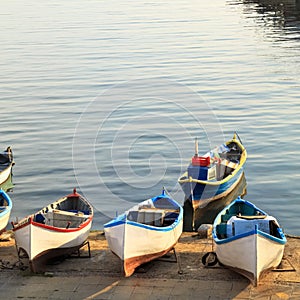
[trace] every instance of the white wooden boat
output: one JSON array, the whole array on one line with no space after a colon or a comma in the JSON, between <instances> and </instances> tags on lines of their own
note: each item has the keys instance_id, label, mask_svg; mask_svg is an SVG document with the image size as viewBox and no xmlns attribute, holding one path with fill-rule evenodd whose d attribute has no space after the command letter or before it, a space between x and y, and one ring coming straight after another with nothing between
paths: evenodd
<instances>
[{"instance_id":1,"label":"white wooden boat","mask_svg":"<svg viewBox=\"0 0 300 300\"><path fill-rule=\"evenodd\" d=\"M12 206L12 202L10 198L6 192L1 189L0 190L0 234L1 234L5 231L10 217Z\"/></svg>"},{"instance_id":2,"label":"white wooden boat","mask_svg":"<svg viewBox=\"0 0 300 300\"><path fill-rule=\"evenodd\" d=\"M282 259L286 242L286 238L276 219L263 211L250 202L244 200L239 197L221 211L216 218L213 225L213 238L216 248L216 254L219 262L248 278L255 287L257 285L262 275L268 271L277 267L280 263Z\"/></svg>"},{"instance_id":3,"label":"white wooden boat","mask_svg":"<svg viewBox=\"0 0 300 300\"><path fill-rule=\"evenodd\" d=\"M91 228L93 216L93 207L89 202L74 189L73 193L61 198L45 207L36 213L28 216L17 222L12 222L16 245L19 256L24 255L28 256L29 260L29 264L32 272L39 272L44 271L45 264L51 259L69 255L80 249L85 243L88 237Z\"/></svg>"},{"instance_id":4,"label":"white wooden boat","mask_svg":"<svg viewBox=\"0 0 300 300\"><path fill-rule=\"evenodd\" d=\"M0 186L6 182L9 178L12 173L12 168L15 163L14 163L12 151L10 147L8 147L5 151L1 152L0 153Z\"/></svg>"},{"instance_id":5,"label":"white wooden boat","mask_svg":"<svg viewBox=\"0 0 300 300\"><path fill-rule=\"evenodd\" d=\"M176 201L171 198L163 190L162 194L142 202L134 206L130 209L104 225L104 229L106 238L111 251L121 259L125 277L132 275L137 267L145 263L160 257L166 254L174 247L181 235L183 223L183 209Z\"/></svg>"}]
</instances>

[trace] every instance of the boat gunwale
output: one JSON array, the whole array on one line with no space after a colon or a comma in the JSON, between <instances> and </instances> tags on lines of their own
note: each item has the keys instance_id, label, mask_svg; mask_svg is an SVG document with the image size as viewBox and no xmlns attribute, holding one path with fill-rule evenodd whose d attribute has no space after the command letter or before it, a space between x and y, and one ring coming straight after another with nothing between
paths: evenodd
<instances>
[{"instance_id":1,"label":"boat gunwale","mask_svg":"<svg viewBox=\"0 0 300 300\"><path fill-rule=\"evenodd\" d=\"M6 200L8 204L1 207L4 207L4 210L0 212L0 217L2 217L11 212L12 208L13 204L12 206L12 201L8 194L4 191L5 190L0 189L0 194L2 194L2 197Z\"/></svg>"},{"instance_id":2,"label":"boat gunwale","mask_svg":"<svg viewBox=\"0 0 300 300\"><path fill-rule=\"evenodd\" d=\"M220 239L217 237L216 230L213 230L213 238L216 244L221 245L219 244L224 244L237 240L250 236L254 235L261 236L267 239L275 242L279 244L286 244L287 240L281 228L278 228L281 238L276 237L272 235L262 231L258 229L255 229L241 234L226 238L222 239Z\"/></svg>"},{"instance_id":3,"label":"boat gunwale","mask_svg":"<svg viewBox=\"0 0 300 300\"><path fill-rule=\"evenodd\" d=\"M207 198L193 199L192 202L193 208L203 208L209 204L211 202L218 200L223 197L224 197L230 193L231 193L234 188L238 185L241 180L242 176L244 175L243 170L242 170L240 174L236 180L234 180L234 182L230 184L230 186L221 193L220 194L216 194L212 197Z\"/></svg>"},{"instance_id":4,"label":"boat gunwale","mask_svg":"<svg viewBox=\"0 0 300 300\"><path fill-rule=\"evenodd\" d=\"M113 220L104 225L104 228L110 228L115 227L121 225L130 225L135 227L139 227L144 229L156 231L167 232L172 230L179 225L182 220L181 216L180 218L181 213L180 212L178 216L176 219L171 225L165 226L155 226L141 223L133 221L126 220L126 218L118 221L116 219L115 221Z\"/></svg>"},{"instance_id":5,"label":"boat gunwale","mask_svg":"<svg viewBox=\"0 0 300 300\"><path fill-rule=\"evenodd\" d=\"M287 240L283 232L282 227L279 226L277 229L280 237L277 237L268 233L262 231L257 228L253 230L236 235L231 237L227 237L223 239L219 239L217 235L217 228L216 230L217 225L222 223L226 224L227 223L221 222L221 217L222 215L226 215L226 210L228 210L232 207L240 203L244 205L252 207L255 210L266 216L271 216L264 211L251 202L238 197L232 202L222 210L219 213L215 219L213 225L212 235L214 240L216 244L223 244L249 236L254 235L259 235L265 237L265 238L281 244L286 244Z\"/></svg>"},{"instance_id":6,"label":"boat gunwale","mask_svg":"<svg viewBox=\"0 0 300 300\"><path fill-rule=\"evenodd\" d=\"M164 194L162 194L151 198L151 199L154 205L157 199L165 198L166 199L170 200L174 206L174 208L178 209L178 215L172 224L171 224L167 226L158 226L150 225L134 221L128 220L127 217L129 211L132 211L135 206L132 207L117 217L104 224L104 228L110 228L122 225L126 225L127 224L133 226L138 227L149 230L165 232L171 231L181 223L183 219L183 210L182 206L178 204L175 200ZM159 209L164 210L164 207ZM142 203L145 201L141 202Z\"/></svg>"},{"instance_id":7,"label":"boat gunwale","mask_svg":"<svg viewBox=\"0 0 300 300\"><path fill-rule=\"evenodd\" d=\"M20 230L20 229L28 226L31 225L44 229L52 231L61 232L73 232L80 231L91 223L93 218L93 215L89 215L89 217L77 227L75 228L65 228L48 225L34 221L33 220L34 215L32 215L24 219L17 223L13 223L13 229L11 230L15 231Z\"/></svg>"},{"instance_id":8,"label":"boat gunwale","mask_svg":"<svg viewBox=\"0 0 300 300\"><path fill-rule=\"evenodd\" d=\"M56 205L67 200L69 196L64 196L53 202L49 204L33 214L29 215L26 217L15 223L16 222L11 222L12 226L13 226L12 230L15 231L28 226L31 225L48 230L52 231L61 232L74 232L79 231L86 227L87 226L92 222L94 215L93 207L82 195L78 194L73 194L77 197L83 202L90 208L90 212L87 216L86 214L86 219L80 224L76 227L64 228L46 224L34 221L34 216L40 213L41 213L47 208L51 207L52 205ZM73 196L72 193L71 196Z\"/></svg>"}]
</instances>

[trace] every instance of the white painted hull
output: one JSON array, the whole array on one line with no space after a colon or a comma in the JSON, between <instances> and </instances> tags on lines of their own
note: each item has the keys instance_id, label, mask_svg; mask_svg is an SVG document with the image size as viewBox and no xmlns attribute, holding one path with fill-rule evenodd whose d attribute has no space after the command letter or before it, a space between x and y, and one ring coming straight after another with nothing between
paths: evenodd
<instances>
[{"instance_id":1,"label":"white painted hull","mask_svg":"<svg viewBox=\"0 0 300 300\"><path fill-rule=\"evenodd\" d=\"M29 260L32 260L42 253L49 250L59 248L70 248L82 245L88 237L90 230L91 226L91 222L81 230L59 231L51 229L52 228L42 227L34 223L29 223L25 226L15 231L15 239L16 239L18 248L21 248L25 250L29 257Z\"/></svg>"},{"instance_id":2,"label":"white painted hull","mask_svg":"<svg viewBox=\"0 0 300 300\"><path fill-rule=\"evenodd\" d=\"M140 265L162 256L171 250L178 241L182 232L183 226L183 210L181 206L172 199L167 196L164 192L162 194L151 199L146 200L136 205L124 213L104 225L104 229L106 238L111 251L115 254L122 260L125 276L129 276L133 274L136 268Z\"/></svg>"},{"instance_id":3,"label":"white painted hull","mask_svg":"<svg viewBox=\"0 0 300 300\"><path fill-rule=\"evenodd\" d=\"M224 265L233 269L246 277L256 286L264 272L277 267L280 263L282 259L284 250L284 244L277 243L273 240L266 237L258 232L258 233L237 239L226 243L216 244L216 253L219 261Z\"/></svg>"},{"instance_id":4,"label":"white painted hull","mask_svg":"<svg viewBox=\"0 0 300 300\"><path fill-rule=\"evenodd\" d=\"M122 224L114 226L114 227L105 228L105 236L108 243L109 247L113 253L117 255L121 260L125 259L124 251L125 245L125 241L126 223L122 223Z\"/></svg>"},{"instance_id":5,"label":"white painted hull","mask_svg":"<svg viewBox=\"0 0 300 300\"><path fill-rule=\"evenodd\" d=\"M0 233L5 230L6 227L8 223L10 216L11 212L11 208L7 208L5 212L6 213L1 214L0 217Z\"/></svg>"},{"instance_id":6,"label":"white painted hull","mask_svg":"<svg viewBox=\"0 0 300 300\"><path fill-rule=\"evenodd\" d=\"M1 184L8 180L9 177L12 171L13 164L10 164L9 167L8 167L2 171L0 173L0 184Z\"/></svg>"},{"instance_id":7,"label":"white painted hull","mask_svg":"<svg viewBox=\"0 0 300 300\"><path fill-rule=\"evenodd\" d=\"M120 259L125 260L132 257L141 256L153 253L157 253L169 248L176 244L182 232L182 220L174 230L164 231L151 230L133 225L129 223L125 223L118 225L114 227L110 227L105 229L105 235L108 241L108 243L111 249Z\"/></svg>"},{"instance_id":8,"label":"white painted hull","mask_svg":"<svg viewBox=\"0 0 300 300\"><path fill-rule=\"evenodd\" d=\"M0 190L0 234L4 231L5 231L7 224L8 224L12 208L12 202L10 198L6 192L1 189Z\"/></svg>"},{"instance_id":9,"label":"white painted hull","mask_svg":"<svg viewBox=\"0 0 300 300\"><path fill-rule=\"evenodd\" d=\"M112 227L105 228L105 235L111 250L114 253L123 261L124 265L125 276L129 276L133 273L135 268L140 265L163 255L170 251L178 241L182 232L183 223L182 219L175 228L167 230L161 229L163 230L153 230L141 227L131 223L126 222Z\"/></svg>"},{"instance_id":10,"label":"white painted hull","mask_svg":"<svg viewBox=\"0 0 300 300\"><path fill-rule=\"evenodd\" d=\"M221 211L215 219L213 226L213 236L217 257L220 263L245 276L256 286L264 273L269 270L276 268L280 263L282 259L286 242L286 238L276 219L272 216L270 216L250 202L242 199L239 197Z\"/></svg>"},{"instance_id":11,"label":"white painted hull","mask_svg":"<svg viewBox=\"0 0 300 300\"><path fill-rule=\"evenodd\" d=\"M78 200L77 205L83 203L90 212L83 213L60 210L55 207L63 206L66 199L76 198L81 199L74 189L74 193L60 199L33 215L27 217L17 223L13 223L13 228L17 249L19 254L26 253L29 259L30 268L34 272L39 272L44 270L44 266L48 260L65 255L71 254L82 246L88 238L92 223L93 215L93 210L86 200ZM42 221L37 218L44 218Z\"/></svg>"}]
</instances>

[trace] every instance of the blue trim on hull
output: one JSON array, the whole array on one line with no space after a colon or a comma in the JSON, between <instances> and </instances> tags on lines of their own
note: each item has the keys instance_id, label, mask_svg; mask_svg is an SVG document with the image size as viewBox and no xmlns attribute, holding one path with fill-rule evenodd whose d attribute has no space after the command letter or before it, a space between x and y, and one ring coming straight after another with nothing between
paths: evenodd
<instances>
[{"instance_id":1,"label":"blue trim on hull","mask_svg":"<svg viewBox=\"0 0 300 300\"><path fill-rule=\"evenodd\" d=\"M178 226L183 219L183 208L174 200L163 193L160 195L156 196L151 199L155 206L155 202L163 198L167 200L173 207L175 209L179 209L179 213L177 218L176 219L171 225L163 227L158 227L141 223L140 223L133 221L127 220L127 212L124 213L105 224L104 223L104 228L107 228L114 227L126 224L137 227L143 228L149 230L165 232L173 230L174 228Z\"/></svg>"},{"instance_id":2,"label":"blue trim on hull","mask_svg":"<svg viewBox=\"0 0 300 300\"><path fill-rule=\"evenodd\" d=\"M258 212L262 215L268 216L268 214L258 207L251 202L245 200L239 197L238 197L221 211L219 213L215 219L213 225L213 229L212 233L213 239L216 244L223 244L231 242L248 236L255 235L259 235L271 241L275 242L279 244L286 244L287 240L285 236L281 227L277 227L277 236L272 235L266 232L259 230L257 226L252 230L233 236L225 238L220 239L217 235L217 227L221 222L222 216L226 215L226 211L230 211L231 208L236 206L240 204L247 206L253 209L253 211Z\"/></svg>"},{"instance_id":3,"label":"blue trim on hull","mask_svg":"<svg viewBox=\"0 0 300 300\"><path fill-rule=\"evenodd\" d=\"M278 238L264 232L256 229L242 234L231 237L224 239L219 239L216 234L215 229L213 232L213 238L216 244L224 244L229 243L233 241L241 239L252 235L259 235L271 241L273 241L279 244L286 244L287 241L285 236L282 231L280 227L279 229L279 233L281 237L282 238Z\"/></svg>"},{"instance_id":4,"label":"blue trim on hull","mask_svg":"<svg viewBox=\"0 0 300 300\"><path fill-rule=\"evenodd\" d=\"M3 217L11 211L12 207L12 202L10 198L6 192L1 189L0 188L0 193L1 197L2 197L6 200L8 204L3 211L0 212L0 218Z\"/></svg>"},{"instance_id":5,"label":"blue trim on hull","mask_svg":"<svg viewBox=\"0 0 300 300\"><path fill-rule=\"evenodd\" d=\"M243 168L241 167L239 171L235 174L236 175L226 182L220 185L212 185L189 182L187 182L181 185L183 192L184 190L185 198L191 200L192 200L191 190L193 189L193 200L199 200L199 201L210 198L214 197L221 194L227 190L231 188L230 187L236 183L236 182L240 177L243 172Z\"/></svg>"}]
</instances>

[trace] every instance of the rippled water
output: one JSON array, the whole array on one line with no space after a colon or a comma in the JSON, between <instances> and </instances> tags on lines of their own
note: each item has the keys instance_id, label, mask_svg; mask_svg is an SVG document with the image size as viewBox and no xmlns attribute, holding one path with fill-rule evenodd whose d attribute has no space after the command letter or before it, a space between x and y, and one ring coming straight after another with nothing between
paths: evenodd
<instances>
[{"instance_id":1,"label":"rippled water","mask_svg":"<svg viewBox=\"0 0 300 300\"><path fill-rule=\"evenodd\" d=\"M163 185L182 204L183 196L176 180L186 167L194 151L194 137L199 137L201 153L230 138L236 130L248 150L248 160L245 167L248 190L247 198L278 218L287 233L300 235L300 230L297 221L299 213L300 143L300 6L296 1L185 1L181 0L132 2L128 1L16 1L1 4L0 17L0 61L1 143L3 149L11 144L15 157L14 180L15 186L11 196L14 204L12 218L22 217L68 193L76 186L94 205L96 212L94 228L100 228L108 218L137 202L159 193Z\"/></svg>"}]
</instances>

